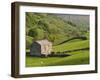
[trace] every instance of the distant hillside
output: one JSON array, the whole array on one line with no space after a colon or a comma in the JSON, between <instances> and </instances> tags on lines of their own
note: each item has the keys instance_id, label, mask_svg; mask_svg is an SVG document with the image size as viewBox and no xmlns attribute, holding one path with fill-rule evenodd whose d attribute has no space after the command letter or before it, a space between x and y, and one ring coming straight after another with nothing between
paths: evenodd
<instances>
[{"instance_id":1,"label":"distant hillside","mask_svg":"<svg viewBox=\"0 0 100 80\"><path fill-rule=\"evenodd\" d=\"M78 25L77 26L76 22L79 22L77 23L80 24L85 21L85 19L81 21L81 17L80 20L80 22L76 20L76 21L75 23L75 21L73 22L72 22L68 20L67 19L68 16L65 17L64 15L57 15L51 14L39 13L35 13L27 12L26 15L26 35L27 35L26 39L27 39L26 43L29 44L33 41L38 40L44 39L45 38L49 40L55 45L60 43L68 39L75 37L79 37L84 36L84 34L86 31L83 31L81 29L82 26ZM85 26L85 28L87 31L88 26L87 28L88 25L85 23L88 21L88 20L84 23L86 24L81 24ZM73 20L70 18L72 21L75 19L73 17ZM79 26L80 28L78 28Z\"/></svg>"},{"instance_id":2,"label":"distant hillside","mask_svg":"<svg viewBox=\"0 0 100 80\"><path fill-rule=\"evenodd\" d=\"M71 22L77 26L75 27L77 27L82 31L88 31L89 29L89 15L79 15L65 14L66 15L62 14L58 15L60 14L55 15L63 19L64 20L68 21L66 22Z\"/></svg>"}]
</instances>

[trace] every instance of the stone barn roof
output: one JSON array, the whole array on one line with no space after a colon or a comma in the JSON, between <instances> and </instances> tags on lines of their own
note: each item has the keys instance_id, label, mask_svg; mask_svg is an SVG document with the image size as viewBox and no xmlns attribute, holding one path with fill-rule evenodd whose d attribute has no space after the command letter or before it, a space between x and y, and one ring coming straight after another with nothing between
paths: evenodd
<instances>
[{"instance_id":1,"label":"stone barn roof","mask_svg":"<svg viewBox=\"0 0 100 80\"><path fill-rule=\"evenodd\" d=\"M52 42L51 42L46 39L37 41L36 42L42 46L42 45L51 44L52 46Z\"/></svg>"}]
</instances>

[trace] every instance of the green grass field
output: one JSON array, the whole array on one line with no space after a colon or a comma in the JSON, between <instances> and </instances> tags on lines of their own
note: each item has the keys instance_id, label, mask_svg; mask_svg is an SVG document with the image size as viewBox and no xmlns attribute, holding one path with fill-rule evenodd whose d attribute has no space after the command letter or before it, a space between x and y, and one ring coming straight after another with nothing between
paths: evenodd
<instances>
[{"instance_id":1,"label":"green grass field","mask_svg":"<svg viewBox=\"0 0 100 80\"><path fill-rule=\"evenodd\" d=\"M89 64L89 51L87 50L85 51L80 51L70 53L74 55L71 56L65 57L60 58L62 57L47 57L47 58L33 57L27 56L26 61L26 67L30 67L43 66L51 66L64 65L72 65L85 64Z\"/></svg>"},{"instance_id":2,"label":"green grass field","mask_svg":"<svg viewBox=\"0 0 100 80\"><path fill-rule=\"evenodd\" d=\"M53 50L56 52L59 52L60 50L60 52L68 50L78 49L83 48L89 47L89 40L81 40L79 41L80 40L72 42L67 42L63 44L55 46L53 46Z\"/></svg>"},{"instance_id":3,"label":"green grass field","mask_svg":"<svg viewBox=\"0 0 100 80\"><path fill-rule=\"evenodd\" d=\"M42 66L50 66L65 65L74 65L85 64L89 64L89 50L79 50L81 51L76 51L68 53L65 54L71 54L71 56L63 57L50 57L44 58L38 57L26 56L26 67L34 67L39 66L37 67ZM89 40L74 40L76 41L71 41L55 46L53 46L53 51L56 52L62 52L68 50L78 49L83 48L89 48ZM28 50L27 50L28 52L30 51Z\"/></svg>"}]
</instances>

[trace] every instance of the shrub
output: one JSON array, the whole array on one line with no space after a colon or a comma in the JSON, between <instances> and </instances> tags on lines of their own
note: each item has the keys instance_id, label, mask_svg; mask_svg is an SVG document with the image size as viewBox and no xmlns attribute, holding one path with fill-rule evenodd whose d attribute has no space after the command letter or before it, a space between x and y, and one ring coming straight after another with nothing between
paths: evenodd
<instances>
[{"instance_id":1,"label":"shrub","mask_svg":"<svg viewBox=\"0 0 100 80\"><path fill-rule=\"evenodd\" d=\"M26 49L29 49L33 41L33 38L29 36L26 36Z\"/></svg>"}]
</instances>

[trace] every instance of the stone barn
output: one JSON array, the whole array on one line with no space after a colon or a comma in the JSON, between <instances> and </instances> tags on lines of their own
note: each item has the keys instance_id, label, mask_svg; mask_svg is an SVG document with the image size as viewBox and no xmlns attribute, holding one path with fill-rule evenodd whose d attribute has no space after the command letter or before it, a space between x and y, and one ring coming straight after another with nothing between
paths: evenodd
<instances>
[{"instance_id":1,"label":"stone barn","mask_svg":"<svg viewBox=\"0 0 100 80\"><path fill-rule=\"evenodd\" d=\"M42 40L41 40L33 42L30 49L30 55L36 56L40 56L43 55L47 57L50 53L51 55L52 47L52 43L46 39Z\"/></svg>"}]
</instances>

